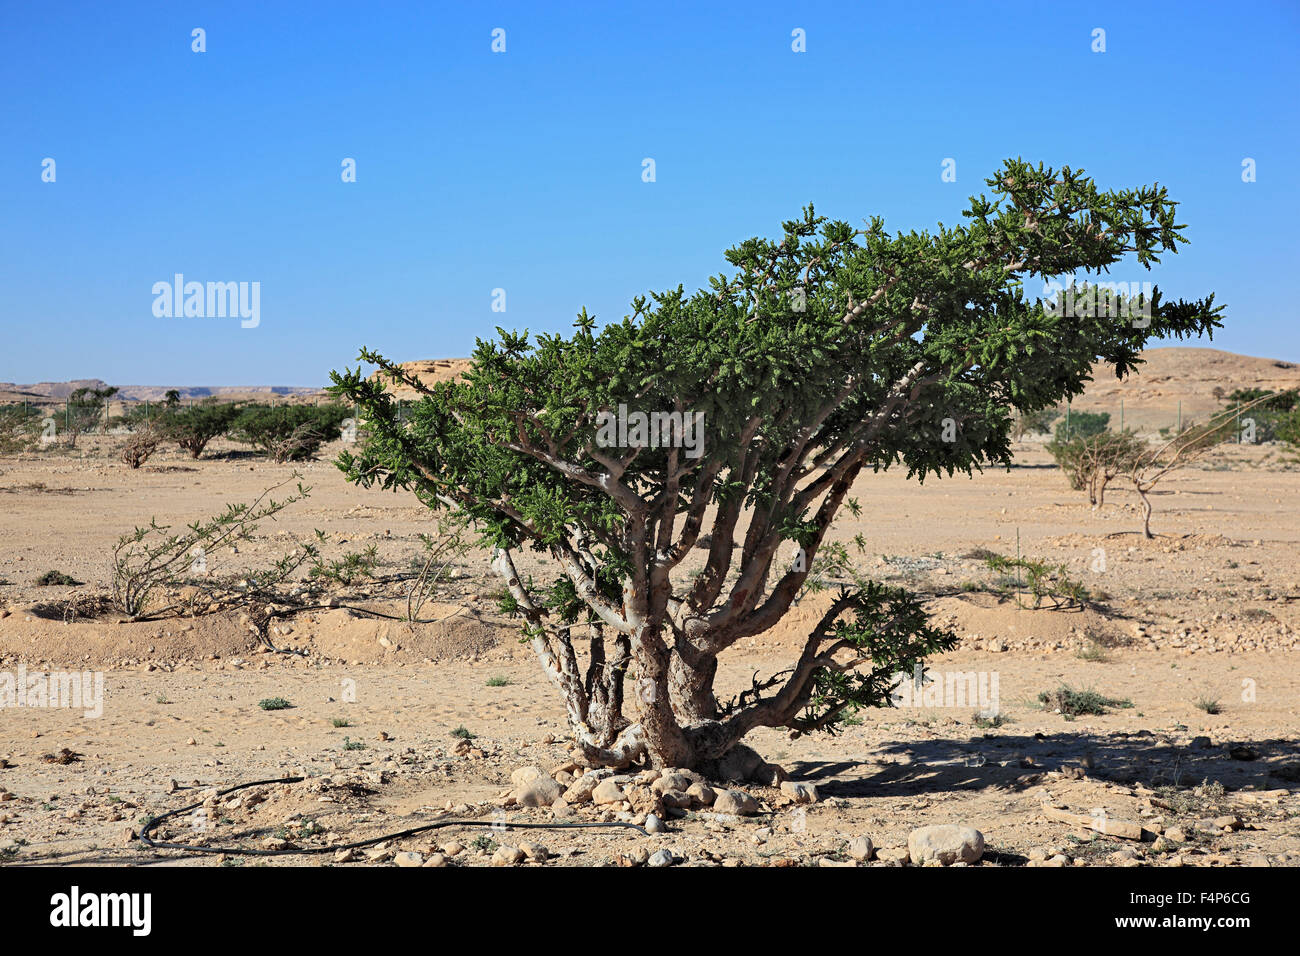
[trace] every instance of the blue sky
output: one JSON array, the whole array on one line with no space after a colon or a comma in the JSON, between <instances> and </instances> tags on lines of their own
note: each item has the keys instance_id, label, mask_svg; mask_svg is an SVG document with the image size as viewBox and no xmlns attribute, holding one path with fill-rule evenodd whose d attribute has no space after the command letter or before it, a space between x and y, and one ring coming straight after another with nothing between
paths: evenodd
<instances>
[{"instance_id":1,"label":"blue sky","mask_svg":"<svg viewBox=\"0 0 1300 956\"><path fill-rule=\"evenodd\" d=\"M805 203L853 223L879 213L892 231L952 222L1005 156L1083 167L1108 189L1160 181L1178 201L1190 244L1148 276L1136 266L1112 272L1112 280L1153 279L1173 298L1216 292L1229 311L1214 348L1300 361L1300 333L1290 284L1300 261L1300 188L1297 184L1300 6L1292 2L1192 3L762 3L711 4L7 3L0 14L0 319L5 329L0 381L98 377L115 384L321 384L366 344L397 360L465 355L496 327L565 330L583 305L605 321L623 316L633 295L682 283L694 289L723 268L722 250L749 235L771 235ZM189 280L260 282L260 325L243 329L238 318L156 318L152 286L180 272ZM343 158L356 159L357 182L341 182ZM943 159L956 159L957 183L941 182ZM1242 183L1243 158L1257 161L1257 182ZM492 29L506 30L506 53L492 53ZM206 53L191 51L193 28L206 30ZM1091 52L1093 29L1106 30L1106 53ZM791 51L793 29L806 31L806 53ZM655 159L656 182L642 182L643 158ZM491 311L496 288L506 290L506 313ZM44 158L55 159L55 182L41 181Z\"/></svg>"}]
</instances>

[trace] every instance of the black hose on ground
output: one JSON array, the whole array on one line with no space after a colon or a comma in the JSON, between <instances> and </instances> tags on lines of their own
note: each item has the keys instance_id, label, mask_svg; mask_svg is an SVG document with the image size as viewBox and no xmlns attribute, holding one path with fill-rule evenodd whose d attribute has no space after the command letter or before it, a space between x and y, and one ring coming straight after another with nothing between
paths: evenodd
<instances>
[{"instance_id":1,"label":"black hose on ground","mask_svg":"<svg viewBox=\"0 0 1300 956\"><path fill-rule=\"evenodd\" d=\"M483 827L486 820L445 820L356 842L328 846L271 850L205 846L154 841L149 834L165 820L203 806L202 801L151 818L143 827L139 836L141 842L152 849L169 849L195 853L264 856L306 855L338 852L344 850L357 849L391 840L400 839L432 830L456 826ZM630 829L648 837L649 833L641 826L624 822L548 823L516 823L502 824L508 829L546 829L619 828ZM244 783L217 792L217 798L253 786L303 782L304 777L289 777Z\"/></svg>"}]
</instances>

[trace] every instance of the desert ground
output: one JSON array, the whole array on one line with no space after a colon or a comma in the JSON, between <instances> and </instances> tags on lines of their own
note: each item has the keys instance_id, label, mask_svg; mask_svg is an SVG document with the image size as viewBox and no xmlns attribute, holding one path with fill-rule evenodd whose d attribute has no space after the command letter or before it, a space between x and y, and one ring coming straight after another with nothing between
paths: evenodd
<instances>
[{"instance_id":1,"label":"desert ground","mask_svg":"<svg viewBox=\"0 0 1300 956\"><path fill-rule=\"evenodd\" d=\"M49 706L0 709L0 862L149 865L638 865L654 860L687 866L886 866L907 864L909 833L930 823L976 827L986 840L979 866L1297 866L1300 849L1300 462L1281 445L1229 445L1159 486L1149 542L1133 495L1117 487L1096 512L1065 480L1037 439L1018 444L1013 468L916 484L899 471L861 477L853 491L863 511L840 518L835 538L867 543L858 559L871 576L923 592L935 617L961 636L960 648L929 662L938 675L975 673L996 678L996 704L964 700L863 712L836 738L760 731L746 741L790 780L703 781L632 771L593 796L566 743L564 709L514 625L495 606L500 587L481 552L467 555L420 625L400 621L427 514L409 494L353 488L332 464L338 443L309 463L276 465L230 442L216 441L199 461L168 448L135 472L117 459L113 435L84 438L76 448L0 458L0 673L102 672L102 716ZM311 490L223 560L239 567L263 565L320 529L335 550L377 548L374 576L335 587L313 610L278 611L262 629L239 609L126 623L108 605L113 543L149 520L183 526L299 473ZM1284 387L1298 377L1294 366L1199 349L1165 349L1129 383L1100 380L1075 407L1110 411L1122 399L1131 424L1163 428L1177 412L1204 417L1213 385ZM775 629L741 644L721 659L720 696L788 666L823 598L812 593ZM1084 609L1039 608L984 564L986 552L1058 562L1093 595ZM144 847L136 837L148 818L199 803L154 831L157 840L259 850L326 848L317 855L192 854ZM1064 684L1108 697L1102 713L1073 715L1038 698ZM647 836L629 828L511 830L511 823L645 822L647 811L663 819L663 832ZM353 849L335 847L450 819L473 822ZM537 808L520 798L537 779L554 778L565 799ZM289 775L307 779L217 795L219 789ZM37 585L47 571L69 575L77 585ZM753 797L753 803L715 796L728 787Z\"/></svg>"}]
</instances>

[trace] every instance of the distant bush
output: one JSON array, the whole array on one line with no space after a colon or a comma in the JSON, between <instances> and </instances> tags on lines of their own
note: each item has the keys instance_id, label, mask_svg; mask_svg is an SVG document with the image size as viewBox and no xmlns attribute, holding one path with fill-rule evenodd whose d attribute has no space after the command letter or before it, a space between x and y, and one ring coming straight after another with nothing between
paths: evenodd
<instances>
[{"instance_id":1,"label":"distant bush","mask_svg":"<svg viewBox=\"0 0 1300 956\"><path fill-rule=\"evenodd\" d=\"M338 439L341 435L343 422L350 416L350 409L343 405L329 404L320 406L302 405L269 406L255 405L244 408L232 423L229 434L234 439L260 448L278 462L303 460L313 457L324 443Z\"/></svg>"},{"instance_id":2,"label":"distant bush","mask_svg":"<svg viewBox=\"0 0 1300 956\"><path fill-rule=\"evenodd\" d=\"M12 454L30 449L36 442L40 433L44 410L39 407L13 404L0 406L0 454Z\"/></svg>"},{"instance_id":3,"label":"distant bush","mask_svg":"<svg viewBox=\"0 0 1300 956\"><path fill-rule=\"evenodd\" d=\"M1045 710L1059 711L1062 715L1069 717L1088 715L1104 715L1111 708L1130 709L1133 705L1129 699L1110 698L1090 688L1084 689L1076 689L1064 683L1054 690L1041 692L1038 696L1038 700Z\"/></svg>"},{"instance_id":4,"label":"distant bush","mask_svg":"<svg viewBox=\"0 0 1300 956\"><path fill-rule=\"evenodd\" d=\"M1068 441L1053 440L1046 447L1065 474L1072 490L1088 490L1090 503L1099 508L1104 502L1105 491L1109 483L1118 476L1127 472L1147 449L1146 444L1131 431L1113 432L1104 430L1100 432L1072 438Z\"/></svg>"},{"instance_id":5,"label":"distant bush","mask_svg":"<svg viewBox=\"0 0 1300 956\"><path fill-rule=\"evenodd\" d=\"M1223 428L1232 432L1234 437L1240 438L1238 415L1243 419L1249 418L1254 423L1253 436L1255 442L1285 441L1292 445L1300 444L1300 390L1291 390L1280 392L1256 388L1242 388L1229 393L1223 400L1227 403L1222 414L1226 417Z\"/></svg>"},{"instance_id":6,"label":"distant bush","mask_svg":"<svg viewBox=\"0 0 1300 956\"><path fill-rule=\"evenodd\" d=\"M76 437L80 434L89 432L106 423L106 402L119 392L116 387L96 388L83 387L75 390L68 397L64 411L65 427L69 447L75 447Z\"/></svg>"},{"instance_id":7,"label":"distant bush","mask_svg":"<svg viewBox=\"0 0 1300 956\"><path fill-rule=\"evenodd\" d=\"M204 402L189 408L170 408L158 416L157 429L167 440L176 442L181 448L189 452L192 458L199 458L210 441L228 432L241 412L239 406L228 403Z\"/></svg>"},{"instance_id":8,"label":"distant bush","mask_svg":"<svg viewBox=\"0 0 1300 956\"><path fill-rule=\"evenodd\" d=\"M1049 434L1052 430L1052 425L1063 415L1058 408L1048 408L1025 413L1016 417L1013 429L1013 436L1017 441L1029 434Z\"/></svg>"},{"instance_id":9,"label":"distant bush","mask_svg":"<svg viewBox=\"0 0 1300 956\"><path fill-rule=\"evenodd\" d=\"M1073 439L1090 437L1105 432L1108 428L1110 417L1109 413L1075 412L1071 411L1068 416L1057 421L1053 437L1055 443L1062 444Z\"/></svg>"},{"instance_id":10,"label":"distant bush","mask_svg":"<svg viewBox=\"0 0 1300 956\"><path fill-rule=\"evenodd\" d=\"M46 572L36 579L36 586L78 586L83 583L63 572L55 570L51 570Z\"/></svg>"}]
</instances>

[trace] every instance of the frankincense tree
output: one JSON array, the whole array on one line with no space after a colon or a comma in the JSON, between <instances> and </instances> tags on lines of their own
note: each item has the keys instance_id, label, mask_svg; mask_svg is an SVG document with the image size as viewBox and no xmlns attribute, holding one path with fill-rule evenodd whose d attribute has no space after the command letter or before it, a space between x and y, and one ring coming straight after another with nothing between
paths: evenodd
<instances>
[{"instance_id":1,"label":"frankincense tree","mask_svg":"<svg viewBox=\"0 0 1300 956\"><path fill-rule=\"evenodd\" d=\"M1025 280L1104 271L1129 256L1146 269L1184 239L1165 189L1154 186L1105 193L1081 172L1012 160L987 181L992 195L973 197L960 225L891 235L877 218L860 229L804 211L776 240L748 239L726 253L731 268L691 295L680 287L637 299L625 319L600 329L584 309L571 336L499 333L499 340L480 342L464 378L427 387L379 354L360 352L382 375L367 379L360 368L332 374L335 394L357 404L370 438L338 464L359 485L411 490L429 509L459 511L480 528L541 664L564 697L574 738L591 764L708 767L759 726L831 731L855 707L888 704L892 679L953 640L930 624L919 600L905 592L868 582L842 586L788 668L729 702L714 696L719 657L740 640L773 628L800 593L833 521L862 475L900 466L918 480L1009 462L1012 416L1052 407L1081 392L1098 360L1128 375L1151 337L1206 334L1220 323L1213 299L1165 303L1157 290L1141 307L1142 323L1099 313L1075 318L1024 293ZM542 553L555 577L539 581L520 573L516 559L525 547ZM401 416L388 381L419 390L423 397ZM691 551L706 542L703 566L689 576Z\"/></svg>"}]
</instances>

